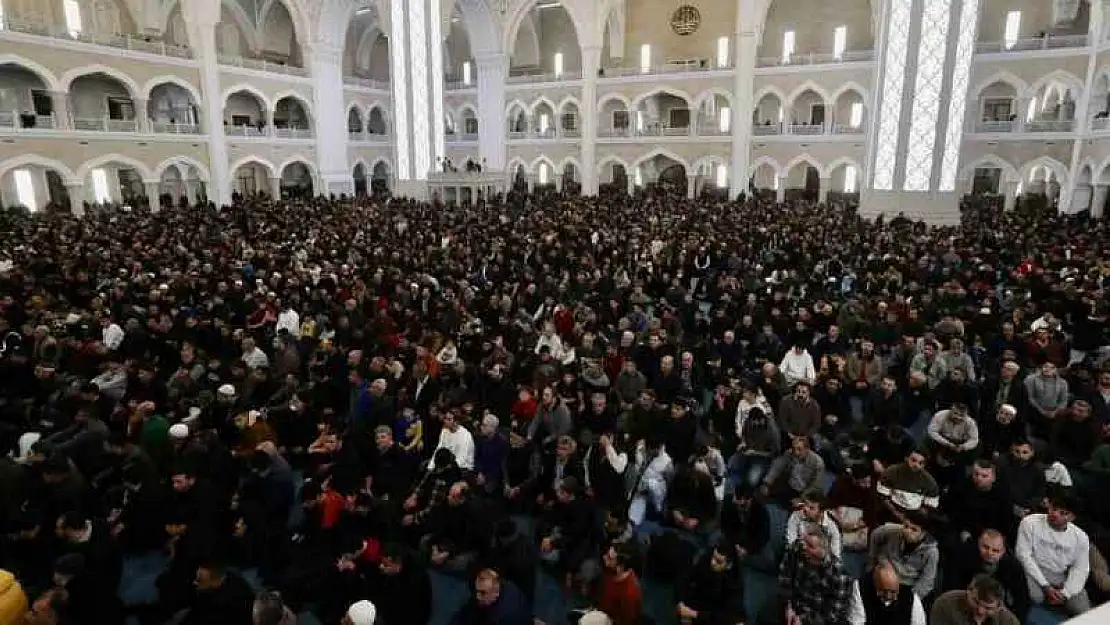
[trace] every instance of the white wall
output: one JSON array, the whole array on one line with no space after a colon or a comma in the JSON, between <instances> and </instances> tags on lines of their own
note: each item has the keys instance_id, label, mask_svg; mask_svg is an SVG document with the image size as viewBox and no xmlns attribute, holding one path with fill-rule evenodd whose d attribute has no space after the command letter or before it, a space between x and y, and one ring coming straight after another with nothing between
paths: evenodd
<instances>
[{"instance_id":1,"label":"white wall","mask_svg":"<svg viewBox=\"0 0 1110 625\"><path fill-rule=\"evenodd\" d=\"M1019 38L1030 38L1039 36L1043 33L1054 34L1083 34L1087 32L1089 10L1086 2L1082 2L1075 24L1058 27L1053 26L1053 0L982 0L978 33L979 40L985 42L1002 42L1004 38L1007 14L1011 11L1022 11L1022 17L1019 32Z\"/></svg>"},{"instance_id":2,"label":"white wall","mask_svg":"<svg viewBox=\"0 0 1110 625\"><path fill-rule=\"evenodd\" d=\"M253 124L264 118L262 106L253 96L245 93L235 93L228 98L224 114L224 121L230 124L233 116L239 115L240 116L245 115L250 117Z\"/></svg>"},{"instance_id":3,"label":"white wall","mask_svg":"<svg viewBox=\"0 0 1110 625\"><path fill-rule=\"evenodd\" d=\"M797 123L810 123L811 119L811 110L814 105L825 104L824 100L818 93L811 91L805 91L794 99L792 111L787 112L785 122L790 124ZM828 121L829 117L829 111L826 111L825 120Z\"/></svg>"},{"instance_id":4,"label":"white wall","mask_svg":"<svg viewBox=\"0 0 1110 625\"><path fill-rule=\"evenodd\" d=\"M544 9L535 11L537 17L536 21L540 47L540 55L539 64L547 73L554 70L553 60L555 52L562 52L564 59L564 71L577 71L581 69L581 53L575 29L572 21L564 9Z\"/></svg>"},{"instance_id":5,"label":"white wall","mask_svg":"<svg viewBox=\"0 0 1110 625\"><path fill-rule=\"evenodd\" d=\"M788 30L795 31L795 54L818 53L832 54L833 50L835 27L846 26L846 47L848 51L874 48L874 37L871 21L871 2L879 0L831 0L824 2L815 2L811 0L773 0L767 16L763 33L763 41L758 53L760 57L782 58L783 33Z\"/></svg>"},{"instance_id":6,"label":"white wall","mask_svg":"<svg viewBox=\"0 0 1110 625\"><path fill-rule=\"evenodd\" d=\"M766 94L760 101L755 108L753 120L757 124L761 125L768 121L773 125L779 123L779 114L783 104L779 99L777 95L771 94Z\"/></svg>"},{"instance_id":7,"label":"white wall","mask_svg":"<svg viewBox=\"0 0 1110 625\"><path fill-rule=\"evenodd\" d=\"M72 113L75 118L102 118L108 115L107 97L131 98L126 87L113 78L101 76L92 75L78 78L71 84L70 95Z\"/></svg>"},{"instance_id":8,"label":"white wall","mask_svg":"<svg viewBox=\"0 0 1110 625\"><path fill-rule=\"evenodd\" d=\"M17 111L26 111L32 109L31 89L37 89L45 90L43 83L37 76L30 72L13 66L0 67L0 111L6 112Z\"/></svg>"},{"instance_id":9,"label":"white wall","mask_svg":"<svg viewBox=\"0 0 1110 625\"><path fill-rule=\"evenodd\" d=\"M193 108L194 104L191 94L185 89L176 84L168 83L157 87L152 91L149 102L150 116L153 121L168 122L172 119L180 124L187 124L198 123Z\"/></svg>"},{"instance_id":10,"label":"white wall","mask_svg":"<svg viewBox=\"0 0 1110 625\"><path fill-rule=\"evenodd\" d=\"M263 54L266 58L285 59L292 63L298 62L295 43L295 30L290 16L285 6L278 2L274 2L268 13L263 19L263 27L261 45Z\"/></svg>"}]
</instances>

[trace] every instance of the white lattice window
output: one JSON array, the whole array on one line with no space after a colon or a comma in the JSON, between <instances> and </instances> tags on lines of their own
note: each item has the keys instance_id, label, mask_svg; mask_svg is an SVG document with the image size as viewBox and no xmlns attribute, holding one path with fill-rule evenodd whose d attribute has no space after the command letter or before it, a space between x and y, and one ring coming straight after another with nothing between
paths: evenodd
<instances>
[{"instance_id":1,"label":"white lattice window","mask_svg":"<svg viewBox=\"0 0 1110 625\"><path fill-rule=\"evenodd\" d=\"M955 189L958 163L963 130L963 120L965 116L972 56L974 52L976 29L976 17L978 13L979 0L964 0L959 21L960 28L949 100L948 120L939 187L939 191L948 192Z\"/></svg>"},{"instance_id":2,"label":"white lattice window","mask_svg":"<svg viewBox=\"0 0 1110 625\"><path fill-rule=\"evenodd\" d=\"M636 167L634 173L634 186L643 186L643 176L641 167Z\"/></svg>"},{"instance_id":3,"label":"white lattice window","mask_svg":"<svg viewBox=\"0 0 1110 625\"><path fill-rule=\"evenodd\" d=\"M557 52L554 56L553 62L554 74L556 78L562 78L564 71L564 56L562 52Z\"/></svg>"},{"instance_id":4,"label":"white lattice window","mask_svg":"<svg viewBox=\"0 0 1110 625\"><path fill-rule=\"evenodd\" d=\"M853 128L858 128L862 125L863 111L863 102L856 102L851 105L849 125Z\"/></svg>"},{"instance_id":5,"label":"white lattice window","mask_svg":"<svg viewBox=\"0 0 1110 625\"><path fill-rule=\"evenodd\" d=\"M470 85L472 82L472 65L470 61L463 62L462 68L463 84L466 85Z\"/></svg>"},{"instance_id":6,"label":"white lattice window","mask_svg":"<svg viewBox=\"0 0 1110 625\"><path fill-rule=\"evenodd\" d=\"M927 0L922 13L922 33L918 51L911 124L907 152L904 191L928 191L933 171L934 153L939 116L941 92L945 69L949 25L951 21L951 0Z\"/></svg>"},{"instance_id":7,"label":"white lattice window","mask_svg":"<svg viewBox=\"0 0 1110 625\"><path fill-rule=\"evenodd\" d=\"M546 113L541 113L539 116L538 125L538 129L541 134L546 133L550 125L550 116Z\"/></svg>"},{"instance_id":8,"label":"white lattice window","mask_svg":"<svg viewBox=\"0 0 1110 625\"><path fill-rule=\"evenodd\" d=\"M719 129L721 133L726 133L730 132L731 120L731 111L730 107L726 106L719 109L718 118Z\"/></svg>"},{"instance_id":9,"label":"white lattice window","mask_svg":"<svg viewBox=\"0 0 1110 625\"><path fill-rule=\"evenodd\" d=\"M891 12L888 24L887 46L884 54L882 96L879 114L879 125L874 166L873 188L890 191L893 187L894 170L897 156L899 127L901 119L904 82L910 23L910 2L896 2L891 5Z\"/></svg>"},{"instance_id":10,"label":"white lattice window","mask_svg":"<svg viewBox=\"0 0 1110 625\"><path fill-rule=\"evenodd\" d=\"M111 198L108 183L107 172L102 168L92 169L91 176L93 187L93 198L96 203L105 203L109 202Z\"/></svg>"},{"instance_id":11,"label":"white lattice window","mask_svg":"<svg viewBox=\"0 0 1110 625\"><path fill-rule=\"evenodd\" d=\"M642 44L640 51L640 69L642 73L648 73L651 69L651 48L650 44Z\"/></svg>"},{"instance_id":12,"label":"white lattice window","mask_svg":"<svg viewBox=\"0 0 1110 625\"><path fill-rule=\"evenodd\" d=\"M717 164L715 172L715 182L717 187L722 188L726 187L728 184L728 172L727 167L723 164Z\"/></svg>"},{"instance_id":13,"label":"white lattice window","mask_svg":"<svg viewBox=\"0 0 1110 625\"><path fill-rule=\"evenodd\" d=\"M858 186L858 172L856 167L852 165L847 165L845 168L844 181L843 188L845 193L853 193L857 192Z\"/></svg>"},{"instance_id":14,"label":"white lattice window","mask_svg":"<svg viewBox=\"0 0 1110 625\"><path fill-rule=\"evenodd\" d=\"M538 184L543 185L547 185L550 180L550 175L549 166L545 163L539 164L537 180Z\"/></svg>"}]
</instances>

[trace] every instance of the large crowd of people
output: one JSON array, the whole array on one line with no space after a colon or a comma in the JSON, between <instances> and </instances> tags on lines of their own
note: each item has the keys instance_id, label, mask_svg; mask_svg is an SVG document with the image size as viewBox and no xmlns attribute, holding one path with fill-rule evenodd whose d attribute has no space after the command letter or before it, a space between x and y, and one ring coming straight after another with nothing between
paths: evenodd
<instances>
[{"instance_id":1,"label":"large crowd of people","mask_svg":"<svg viewBox=\"0 0 1110 625\"><path fill-rule=\"evenodd\" d=\"M326 625L427 625L444 608L431 583L437 574L467 580L470 598L439 620L457 625L533 624L540 575L555 581L580 624L1010 625L1037 611L1064 619L1110 598L1110 505L1100 497L1110 483L1110 344L1106 329L1110 242L1105 225L1027 203L1012 213L984 201L966 205L960 227L935 228L901 218L869 222L844 205L682 197L660 191L593 198L515 193L464 207L385 199L238 197L231 207L91 210L79 218L63 212L0 212L0 441L9 452L0 465L0 625L292 625L306 611ZM126 564L159 553L155 600L126 603L119 591ZM769 578L770 594L745 602L744 584L756 574ZM665 609L645 610L645 583L668 591Z\"/></svg>"}]
</instances>

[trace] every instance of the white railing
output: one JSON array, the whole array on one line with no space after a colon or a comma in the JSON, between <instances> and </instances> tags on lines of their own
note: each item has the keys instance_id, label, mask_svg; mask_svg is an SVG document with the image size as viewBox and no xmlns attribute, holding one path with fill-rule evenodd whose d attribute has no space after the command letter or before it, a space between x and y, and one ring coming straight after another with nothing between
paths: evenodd
<instances>
[{"instance_id":1,"label":"white railing","mask_svg":"<svg viewBox=\"0 0 1110 625\"><path fill-rule=\"evenodd\" d=\"M239 67L266 72L297 76L307 76L308 72L305 68L258 59L252 59L238 56L228 55L218 55L218 60L220 65Z\"/></svg>"},{"instance_id":2,"label":"white railing","mask_svg":"<svg viewBox=\"0 0 1110 625\"><path fill-rule=\"evenodd\" d=\"M605 67L599 74L599 78L614 78L632 76L668 74L698 73L719 70L723 71L731 69L731 64L724 66L720 66L710 63L709 59L693 59L670 61L645 68L639 67Z\"/></svg>"},{"instance_id":3,"label":"white railing","mask_svg":"<svg viewBox=\"0 0 1110 625\"><path fill-rule=\"evenodd\" d=\"M797 66L804 66L871 61L874 57L874 50L854 50L845 52L838 56L831 53L810 53L793 55L789 58L777 57L759 57L756 61L756 67Z\"/></svg>"},{"instance_id":4,"label":"white railing","mask_svg":"<svg viewBox=\"0 0 1110 625\"><path fill-rule=\"evenodd\" d=\"M577 128L571 129L561 129L561 135L566 138L581 138L581 130Z\"/></svg>"},{"instance_id":5,"label":"white railing","mask_svg":"<svg viewBox=\"0 0 1110 625\"><path fill-rule=\"evenodd\" d=\"M1028 132L1071 132L1074 128L1075 124L1075 120L1035 120L1025 124L1025 130Z\"/></svg>"},{"instance_id":6,"label":"white railing","mask_svg":"<svg viewBox=\"0 0 1110 625\"><path fill-rule=\"evenodd\" d=\"M389 142L391 138L389 134L375 133L370 132L366 134L364 141L375 143L385 143Z\"/></svg>"},{"instance_id":7,"label":"white railing","mask_svg":"<svg viewBox=\"0 0 1110 625\"><path fill-rule=\"evenodd\" d=\"M527 138L529 133L526 131L510 131L508 134L508 139L513 140L519 140Z\"/></svg>"},{"instance_id":8,"label":"white railing","mask_svg":"<svg viewBox=\"0 0 1110 625\"><path fill-rule=\"evenodd\" d=\"M835 123L832 127L833 134L853 135L854 134L863 134L863 128L860 126L855 126L848 124Z\"/></svg>"},{"instance_id":9,"label":"white railing","mask_svg":"<svg viewBox=\"0 0 1110 625\"><path fill-rule=\"evenodd\" d=\"M757 124L753 126L753 136L770 136L782 134L781 124Z\"/></svg>"},{"instance_id":10,"label":"white railing","mask_svg":"<svg viewBox=\"0 0 1110 625\"><path fill-rule=\"evenodd\" d=\"M390 84L388 80L381 80L351 76L344 76L344 84L374 89L383 90L389 90Z\"/></svg>"},{"instance_id":11,"label":"white railing","mask_svg":"<svg viewBox=\"0 0 1110 625\"><path fill-rule=\"evenodd\" d=\"M467 134L450 134L446 135L446 141L450 143L478 142L479 138L479 134Z\"/></svg>"},{"instance_id":12,"label":"white railing","mask_svg":"<svg viewBox=\"0 0 1110 625\"><path fill-rule=\"evenodd\" d=\"M39 115L27 113L13 112L0 113L0 127L10 128L24 130L54 130L57 126L54 115Z\"/></svg>"},{"instance_id":13,"label":"white railing","mask_svg":"<svg viewBox=\"0 0 1110 625\"><path fill-rule=\"evenodd\" d=\"M107 131L112 132L117 132L134 133L138 131L138 124L137 120L115 120L109 119L107 122Z\"/></svg>"},{"instance_id":14,"label":"white railing","mask_svg":"<svg viewBox=\"0 0 1110 625\"><path fill-rule=\"evenodd\" d=\"M314 134L313 130L309 128L299 128L294 127L290 128L275 128L273 137L285 139L309 139L313 138Z\"/></svg>"},{"instance_id":15,"label":"white railing","mask_svg":"<svg viewBox=\"0 0 1110 625\"><path fill-rule=\"evenodd\" d=\"M262 137L268 135L264 128L260 130L257 126L249 125L228 125L224 127L224 133L226 136L249 137Z\"/></svg>"},{"instance_id":16,"label":"white railing","mask_svg":"<svg viewBox=\"0 0 1110 625\"><path fill-rule=\"evenodd\" d=\"M110 35L91 33L73 33L65 28L27 21L3 19L1 30L74 41L165 56L181 58L192 58L191 50L186 47L129 35Z\"/></svg>"},{"instance_id":17,"label":"white railing","mask_svg":"<svg viewBox=\"0 0 1110 625\"><path fill-rule=\"evenodd\" d=\"M445 79L444 84L444 89L450 91L457 90L472 89L476 88L476 83L473 81L466 83L460 79Z\"/></svg>"},{"instance_id":18,"label":"white railing","mask_svg":"<svg viewBox=\"0 0 1110 625\"><path fill-rule=\"evenodd\" d=\"M689 136L693 128L690 126L678 126L674 127L668 126L661 127L662 136Z\"/></svg>"},{"instance_id":19,"label":"white railing","mask_svg":"<svg viewBox=\"0 0 1110 625\"><path fill-rule=\"evenodd\" d=\"M976 52L981 54L1018 52L1034 50L1074 48L1087 47L1089 38L1084 34L1077 35L1048 35L1041 37L1017 40L1012 42L980 42L976 44Z\"/></svg>"},{"instance_id":20,"label":"white railing","mask_svg":"<svg viewBox=\"0 0 1110 625\"><path fill-rule=\"evenodd\" d=\"M152 128L154 133L165 134L186 134L190 135L201 134L199 124L190 124L174 123L162 121L152 121Z\"/></svg>"},{"instance_id":21,"label":"white railing","mask_svg":"<svg viewBox=\"0 0 1110 625\"><path fill-rule=\"evenodd\" d=\"M16 122L17 118L17 114L11 113L0 112L0 128L16 128L17 126Z\"/></svg>"},{"instance_id":22,"label":"white railing","mask_svg":"<svg viewBox=\"0 0 1110 625\"><path fill-rule=\"evenodd\" d=\"M546 72L527 70L510 70L510 74L506 79L506 84L515 84L536 83L570 81L581 79L581 70L565 71L559 75L552 72ZM457 87L460 88L468 88L466 87Z\"/></svg>"},{"instance_id":23,"label":"white railing","mask_svg":"<svg viewBox=\"0 0 1110 625\"><path fill-rule=\"evenodd\" d=\"M975 132L982 133L1009 133L1014 132L1016 122L1009 120L981 120L975 124Z\"/></svg>"},{"instance_id":24,"label":"white railing","mask_svg":"<svg viewBox=\"0 0 1110 625\"><path fill-rule=\"evenodd\" d=\"M365 141L365 133L358 131L349 131L349 141L356 142L361 141Z\"/></svg>"},{"instance_id":25,"label":"white railing","mask_svg":"<svg viewBox=\"0 0 1110 625\"><path fill-rule=\"evenodd\" d=\"M1100 131L1107 130L1110 126L1110 118L1104 117L1092 119L1091 126L1092 130L1096 131Z\"/></svg>"},{"instance_id":26,"label":"white railing","mask_svg":"<svg viewBox=\"0 0 1110 625\"><path fill-rule=\"evenodd\" d=\"M825 124L790 124L787 128L789 134L794 135L820 135L825 133Z\"/></svg>"},{"instance_id":27,"label":"white railing","mask_svg":"<svg viewBox=\"0 0 1110 625\"><path fill-rule=\"evenodd\" d=\"M107 120L104 118L75 118L73 121L74 129L80 131L98 131L102 132L106 130L107 126Z\"/></svg>"}]
</instances>

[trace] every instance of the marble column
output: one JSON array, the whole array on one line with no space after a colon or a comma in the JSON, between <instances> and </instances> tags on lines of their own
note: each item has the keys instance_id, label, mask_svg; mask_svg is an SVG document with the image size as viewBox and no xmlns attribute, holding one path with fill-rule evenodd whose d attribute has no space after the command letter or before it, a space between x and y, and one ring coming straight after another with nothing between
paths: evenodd
<instances>
[{"instance_id":1,"label":"marble column","mask_svg":"<svg viewBox=\"0 0 1110 625\"><path fill-rule=\"evenodd\" d=\"M1088 45L1085 81L1083 91L1079 94L1072 94L1077 100L1074 107L1075 121L1075 138L1072 142L1068 181L1064 189L1061 204L1065 211L1071 212L1081 168L1084 144L1088 141L1083 137L1090 133L1091 120L1090 105L1091 99L1089 95L1094 91L1096 78L1099 73L1099 45ZM1106 16L1105 15L1106 7L1103 2L1091 2L1088 29L1088 42L1098 42ZM1059 119L1063 120L1067 107L1061 106L1059 110Z\"/></svg>"},{"instance_id":2,"label":"marble column","mask_svg":"<svg viewBox=\"0 0 1110 625\"><path fill-rule=\"evenodd\" d=\"M211 2L182 2L181 6L193 53L199 65L202 103L200 107L203 118L201 125L206 131L211 186L210 199L218 206L230 204L232 191L232 172L228 171L230 166L226 138L224 133L222 93L215 36L216 26L220 21L220 4Z\"/></svg>"},{"instance_id":3,"label":"marble column","mask_svg":"<svg viewBox=\"0 0 1110 625\"><path fill-rule=\"evenodd\" d=\"M634 196L636 187L635 186L635 182L633 177L630 173L627 177L627 194L630 196Z\"/></svg>"},{"instance_id":4,"label":"marble column","mask_svg":"<svg viewBox=\"0 0 1110 625\"><path fill-rule=\"evenodd\" d=\"M536 184L536 178L535 174L528 173L527 176L527 187L529 194L534 193Z\"/></svg>"},{"instance_id":5,"label":"marble column","mask_svg":"<svg viewBox=\"0 0 1110 625\"><path fill-rule=\"evenodd\" d=\"M311 47L311 73L313 81L313 94L317 168L321 184L313 191L318 195L340 194L354 195L354 182L348 166L348 139L346 109L344 98L342 48L326 42L316 42Z\"/></svg>"},{"instance_id":6,"label":"marble column","mask_svg":"<svg viewBox=\"0 0 1110 625\"><path fill-rule=\"evenodd\" d=\"M82 216L85 214L83 205L88 199L86 192L86 188L84 182L71 182L65 184L69 198L72 212L75 216Z\"/></svg>"},{"instance_id":7,"label":"marble column","mask_svg":"<svg viewBox=\"0 0 1110 625\"><path fill-rule=\"evenodd\" d=\"M398 179L397 195L424 199L428 193L428 180L440 159L445 156L445 137L443 107L443 96L442 19L439 13L439 2L434 0L393 0L390 5L390 42L391 84L393 99L392 133L396 143L395 167Z\"/></svg>"},{"instance_id":8,"label":"marble column","mask_svg":"<svg viewBox=\"0 0 1110 625\"><path fill-rule=\"evenodd\" d=\"M1108 190L1110 190L1110 185L1104 184L1094 184L1093 193L1090 212L1092 217L1099 218L1103 217L1108 194Z\"/></svg>"},{"instance_id":9,"label":"marble column","mask_svg":"<svg viewBox=\"0 0 1110 625\"><path fill-rule=\"evenodd\" d=\"M152 132L152 126L148 108L149 102L147 99L134 99L133 104L135 116L136 128L136 132L145 134Z\"/></svg>"},{"instance_id":10,"label":"marble column","mask_svg":"<svg viewBox=\"0 0 1110 625\"><path fill-rule=\"evenodd\" d=\"M161 194L160 181L150 180L152 181L144 181L144 189L149 202L150 208L152 212L158 212L161 208Z\"/></svg>"},{"instance_id":11,"label":"marble column","mask_svg":"<svg viewBox=\"0 0 1110 625\"><path fill-rule=\"evenodd\" d=\"M747 193L751 172L751 147L752 141L754 74L755 62L760 41L762 37L761 27L762 21L738 19L732 43L734 68L732 114L731 124L732 152L729 195L734 198L742 192ZM738 0L738 16L754 16L759 14L759 6L765 4L754 0Z\"/></svg>"},{"instance_id":12,"label":"marble column","mask_svg":"<svg viewBox=\"0 0 1110 625\"><path fill-rule=\"evenodd\" d=\"M778 179L778 184L776 190L776 201L780 203L785 202L786 191L787 177L781 175Z\"/></svg>"},{"instance_id":13,"label":"marble column","mask_svg":"<svg viewBox=\"0 0 1110 625\"><path fill-rule=\"evenodd\" d=\"M499 171L504 170L507 157L505 144L506 128L504 121L505 95L505 83L508 70L508 56L500 53L495 53L476 57L475 62L477 71L479 156L485 161L484 170Z\"/></svg>"},{"instance_id":14,"label":"marble column","mask_svg":"<svg viewBox=\"0 0 1110 625\"><path fill-rule=\"evenodd\" d=\"M819 183L820 183L818 201L823 204L828 202L828 194L832 185L832 177L821 177Z\"/></svg>"},{"instance_id":15,"label":"marble column","mask_svg":"<svg viewBox=\"0 0 1110 625\"><path fill-rule=\"evenodd\" d=\"M270 186L269 193L273 198L277 199L281 199L281 180L280 175L276 177L270 177L269 180Z\"/></svg>"},{"instance_id":16,"label":"marble column","mask_svg":"<svg viewBox=\"0 0 1110 625\"><path fill-rule=\"evenodd\" d=\"M581 195L591 196L598 194L598 178L596 149L597 145L597 124L598 120L597 103L597 89L598 75L601 64L601 46L586 46L582 51L583 84L580 117L581 136L580 140L582 169L581 176Z\"/></svg>"},{"instance_id":17,"label":"marble column","mask_svg":"<svg viewBox=\"0 0 1110 625\"><path fill-rule=\"evenodd\" d=\"M55 127L61 129L68 129L72 128L71 110L69 94L65 92L50 92L51 96L54 118Z\"/></svg>"},{"instance_id":18,"label":"marble column","mask_svg":"<svg viewBox=\"0 0 1110 625\"><path fill-rule=\"evenodd\" d=\"M1003 182L1004 204L1004 211L1008 212L1015 209L1020 182L1016 180Z\"/></svg>"},{"instance_id":19,"label":"marble column","mask_svg":"<svg viewBox=\"0 0 1110 625\"><path fill-rule=\"evenodd\" d=\"M693 199L697 197L698 189L698 175L691 174L687 176L687 199Z\"/></svg>"}]
</instances>

